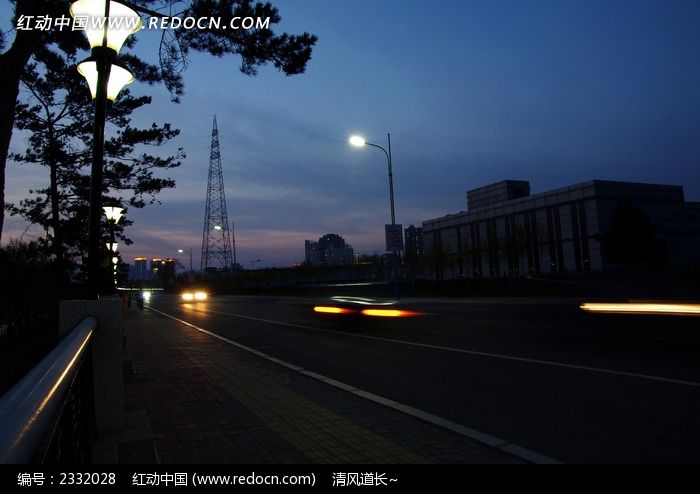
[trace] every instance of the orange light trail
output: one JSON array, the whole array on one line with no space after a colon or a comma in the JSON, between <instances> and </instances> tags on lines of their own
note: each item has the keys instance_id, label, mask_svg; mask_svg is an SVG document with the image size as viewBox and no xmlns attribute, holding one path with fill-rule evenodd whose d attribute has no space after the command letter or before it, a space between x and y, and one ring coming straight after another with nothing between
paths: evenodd
<instances>
[{"instance_id":1,"label":"orange light trail","mask_svg":"<svg viewBox=\"0 0 700 494\"><path fill-rule=\"evenodd\" d=\"M354 312L353 310L336 307L316 306L313 311L318 313L333 314L349 314Z\"/></svg>"},{"instance_id":2,"label":"orange light trail","mask_svg":"<svg viewBox=\"0 0 700 494\"><path fill-rule=\"evenodd\" d=\"M597 313L615 313L667 315L700 316L700 305L688 304L673 304L651 303L585 303L580 306L581 310Z\"/></svg>"},{"instance_id":3,"label":"orange light trail","mask_svg":"<svg viewBox=\"0 0 700 494\"><path fill-rule=\"evenodd\" d=\"M363 315L375 317L415 317L422 316L424 313L410 311L390 309L367 309L362 311Z\"/></svg>"}]
</instances>

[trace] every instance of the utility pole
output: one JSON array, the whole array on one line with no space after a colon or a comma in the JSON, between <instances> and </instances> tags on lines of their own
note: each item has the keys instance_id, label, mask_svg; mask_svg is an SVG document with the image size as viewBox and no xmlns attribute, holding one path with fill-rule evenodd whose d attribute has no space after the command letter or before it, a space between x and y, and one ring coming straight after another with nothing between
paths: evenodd
<instances>
[{"instance_id":1,"label":"utility pole","mask_svg":"<svg viewBox=\"0 0 700 494\"><path fill-rule=\"evenodd\" d=\"M233 270L237 269L237 261L236 250L235 229L235 222L232 221L232 239L233 259Z\"/></svg>"}]
</instances>

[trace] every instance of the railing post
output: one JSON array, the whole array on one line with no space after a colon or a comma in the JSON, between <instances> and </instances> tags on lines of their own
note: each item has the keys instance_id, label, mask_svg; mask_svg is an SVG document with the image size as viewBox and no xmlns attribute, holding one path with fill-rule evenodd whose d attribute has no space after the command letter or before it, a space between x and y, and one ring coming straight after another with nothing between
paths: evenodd
<instances>
[{"instance_id":1,"label":"railing post","mask_svg":"<svg viewBox=\"0 0 700 494\"><path fill-rule=\"evenodd\" d=\"M59 331L60 335L76 326L84 317L93 316L98 320L98 327L95 333L92 345L92 357L95 409L95 422L97 436L123 431L125 410L124 397L123 364L123 316L121 299L114 297L97 300L84 300L64 301L60 303Z\"/></svg>"}]
</instances>

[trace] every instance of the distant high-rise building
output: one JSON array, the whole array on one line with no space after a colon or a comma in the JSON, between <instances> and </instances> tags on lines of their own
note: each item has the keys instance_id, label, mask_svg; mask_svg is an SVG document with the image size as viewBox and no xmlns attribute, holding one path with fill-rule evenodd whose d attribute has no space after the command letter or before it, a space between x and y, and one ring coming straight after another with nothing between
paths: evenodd
<instances>
[{"instance_id":1,"label":"distant high-rise building","mask_svg":"<svg viewBox=\"0 0 700 494\"><path fill-rule=\"evenodd\" d=\"M158 272L161 268L163 264L163 259L161 258L152 258L150 266L151 266L151 270L153 273Z\"/></svg>"},{"instance_id":2,"label":"distant high-rise building","mask_svg":"<svg viewBox=\"0 0 700 494\"><path fill-rule=\"evenodd\" d=\"M305 260L307 264L314 265L320 265L319 247L318 242L307 240L305 242Z\"/></svg>"},{"instance_id":3,"label":"distant high-rise building","mask_svg":"<svg viewBox=\"0 0 700 494\"><path fill-rule=\"evenodd\" d=\"M411 225L405 229L405 254L407 258L412 258L419 259L423 254L423 229L420 227L416 227Z\"/></svg>"},{"instance_id":4,"label":"distant high-rise building","mask_svg":"<svg viewBox=\"0 0 700 494\"><path fill-rule=\"evenodd\" d=\"M354 249L349 245L345 241L341 236L332 233L323 236L317 242L305 240L305 259L307 263L316 266L326 266L353 265L355 261Z\"/></svg>"},{"instance_id":5,"label":"distant high-rise building","mask_svg":"<svg viewBox=\"0 0 700 494\"><path fill-rule=\"evenodd\" d=\"M148 259L144 257L138 257L134 259L134 263L129 277L132 281L144 281L148 279L148 275L149 273L147 263L148 263Z\"/></svg>"},{"instance_id":6,"label":"distant high-rise building","mask_svg":"<svg viewBox=\"0 0 700 494\"><path fill-rule=\"evenodd\" d=\"M150 281L159 277L173 277L179 262L176 258L151 258L149 267L149 260L145 257L134 258L134 263L129 270L129 279L134 282Z\"/></svg>"}]
</instances>

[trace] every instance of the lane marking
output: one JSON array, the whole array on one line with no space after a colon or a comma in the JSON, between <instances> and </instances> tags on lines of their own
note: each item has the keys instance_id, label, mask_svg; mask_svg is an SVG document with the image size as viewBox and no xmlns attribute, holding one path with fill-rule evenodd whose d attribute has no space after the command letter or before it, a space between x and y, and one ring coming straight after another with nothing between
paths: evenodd
<instances>
[{"instance_id":1,"label":"lane marking","mask_svg":"<svg viewBox=\"0 0 700 494\"><path fill-rule=\"evenodd\" d=\"M461 425L425 411L412 407L355 387L284 361L222 336L149 306L147 309L247 352L305 376L380 405L424 421L490 447L500 450L525 461L538 464L560 464L561 462L512 443Z\"/></svg>"},{"instance_id":2,"label":"lane marking","mask_svg":"<svg viewBox=\"0 0 700 494\"><path fill-rule=\"evenodd\" d=\"M388 338L351 333L271 320L213 310L193 309L198 312L216 314L234 317L271 324L345 336L385 342L435 350L517 362L554 367L587 372L646 380L651 381L700 388L700 382L689 381L651 375L616 370L604 368L598 368L552 361L470 350Z\"/></svg>"}]
</instances>

